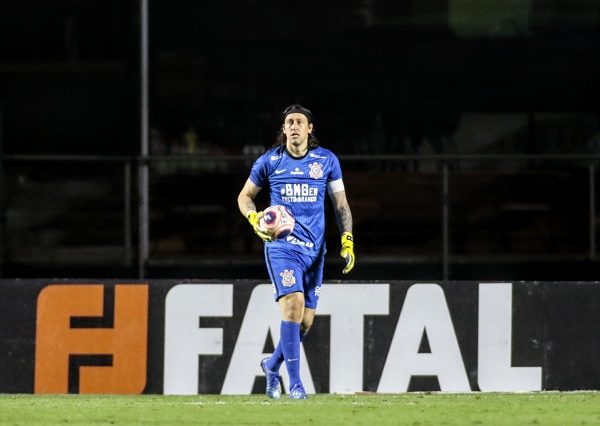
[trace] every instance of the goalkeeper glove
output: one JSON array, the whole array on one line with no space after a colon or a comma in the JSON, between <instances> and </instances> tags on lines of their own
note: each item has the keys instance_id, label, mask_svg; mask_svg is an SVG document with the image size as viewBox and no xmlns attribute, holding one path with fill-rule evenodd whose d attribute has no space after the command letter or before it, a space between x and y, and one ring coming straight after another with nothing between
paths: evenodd
<instances>
[{"instance_id":1,"label":"goalkeeper glove","mask_svg":"<svg viewBox=\"0 0 600 426\"><path fill-rule=\"evenodd\" d=\"M265 242L271 242L272 240L271 236L261 231L258 227L260 219L263 215L263 211L258 213L252 210L247 213L246 217L253 228L255 233Z\"/></svg>"},{"instance_id":2,"label":"goalkeeper glove","mask_svg":"<svg viewBox=\"0 0 600 426\"><path fill-rule=\"evenodd\" d=\"M353 269L355 260L353 237L353 235L351 232L345 232L342 234L341 241L342 246L341 249L340 254L346 261L346 266L343 270L343 274L347 274Z\"/></svg>"}]
</instances>

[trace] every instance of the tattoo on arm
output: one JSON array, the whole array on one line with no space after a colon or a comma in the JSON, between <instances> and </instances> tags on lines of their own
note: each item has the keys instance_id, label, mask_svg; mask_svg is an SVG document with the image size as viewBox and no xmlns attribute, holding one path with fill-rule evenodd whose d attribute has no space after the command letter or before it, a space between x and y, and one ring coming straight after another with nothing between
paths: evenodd
<instances>
[{"instance_id":1,"label":"tattoo on arm","mask_svg":"<svg viewBox=\"0 0 600 426\"><path fill-rule=\"evenodd\" d=\"M340 234L347 232L353 233L353 223L351 211L346 197L345 191L339 191L330 195L334 208L337 223Z\"/></svg>"},{"instance_id":2,"label":"tattoo on arm","mask_svg":"<svg viewBox=\"0 0 600 426\"><path fill-rule=\"evenodd\" d=\"M340 233L348 232L352 232L352 216L351 211L348 204L346 202L344 205L336 209L335 208L336 218L337 223Z\"/></svg>"}]
</instances>

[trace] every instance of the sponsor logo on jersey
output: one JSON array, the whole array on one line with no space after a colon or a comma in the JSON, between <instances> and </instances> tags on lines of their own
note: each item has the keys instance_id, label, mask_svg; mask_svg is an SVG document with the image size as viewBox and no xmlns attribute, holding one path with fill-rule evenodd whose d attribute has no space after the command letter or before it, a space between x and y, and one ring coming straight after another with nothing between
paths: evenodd
<instances>
[{"instance_id":1,"label":"sponsor logo on jersey","mask_svg":"<svg viewBox=\"0 0 600 426\"><path fill-rule=\"evenodd\" d=\"M314 248L314 244L315 243L302 241L297 238L292 236L288 236L286 239L286 241L292 244L293 244L310 248Z\"/></svg>"},{"instance_id":2,"label":"sponsor logo on jersey","mask_svg":"<svg viewBox=\"0 0 600 426\"><path fill-rule=\"evenodd\" d=\"M304 173L305 172L301 171L300 170L297 166L294 171L290 172L293 175L303 175Z\"/></svg>"},{"instance_id":3,"label":"sponsor logo on jersey","mask_svg":"<svg viewBox=\"0 0 600 426\"><path fill-rule=\"evenodd\" d=\"M276 161L280 159L282 157L279 155L275 156L271 156L270 159L272 161Z\"/></svg>"},{"instance_id":4,"label":"sponsor logo on jersey","mask_svg":"<svg viewBox=\"0 0 600 426\"><path fill-rule=\"evenodd\" d=\"M308 184L286 184L281 189L282 200L286 202L316 202L318 194L318 187L312 187Z\"/></svg>"},{"instance_id":5,"label":"sponsor logo on jersey","mask_svg":"<svg viewBox=\"0 0 600 426\"><path fill-rule=\"evenodd\" d=\"M315 158L319 158L322 159L327 158L326 156L322 156L317 154L311 153L310 152L309 157Z\"/></svg>"},{"instance_id":6,"label":"sponsor logo on jersey","mask_svg":"<svg viewBox=\"0 0 600 426\"><path fill-rule=\"evenodd\" d=\"M293 286L296 282L296 281L293 270L283 270L285 271L279 274L282 278L282 285L285 287L289 287Z\"/></svg>"},{"instance_id":7,"label":"sponsor logo on jersey","mask_svg":"<svg viewBox=\"0 0 600 426\"><path fill-rule=\"evenodd\" d=\"M314 163L309 165L310 170L309 174L311 178L317 179L322 177L323 175L323 169L322 171L323 164L319 164L316 162Z\"/></svg>"}]
</instances>

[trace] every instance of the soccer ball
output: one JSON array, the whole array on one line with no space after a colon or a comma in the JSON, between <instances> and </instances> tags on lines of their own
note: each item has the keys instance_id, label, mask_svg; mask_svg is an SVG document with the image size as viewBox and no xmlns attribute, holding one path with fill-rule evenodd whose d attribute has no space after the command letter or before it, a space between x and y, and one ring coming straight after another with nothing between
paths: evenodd
<instances>
[{"instance_id":1,"label":"soccer ball","mask_svg":"<svg viewBox=\"0 0 600 426\"><path fill-rule=\"evenodd\" d=\"M263 215L260 219L258 229L272 237L273 240L285 238L293 231L295 224L295 220L286 207L279 205L274 205L267 208L263 211Z\"/></svg>"}]
</instances>

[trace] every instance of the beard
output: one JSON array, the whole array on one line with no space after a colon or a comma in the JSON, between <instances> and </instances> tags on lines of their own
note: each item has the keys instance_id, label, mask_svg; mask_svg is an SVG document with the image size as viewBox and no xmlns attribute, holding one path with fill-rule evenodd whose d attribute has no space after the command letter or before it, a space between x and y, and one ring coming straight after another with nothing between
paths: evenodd
<instances>
[{"instance_id":1,"label":"beard","mask_svg":"<svg viewBox=\"0 0 600 426\"><path fill-rule=\"evenodd\" d=\"M288 138L288 143L289 143L296 147L300 147L308 142L308 136L303 139L301 139L298 137L292 137Z\"/></svg>"}]
</instances>

